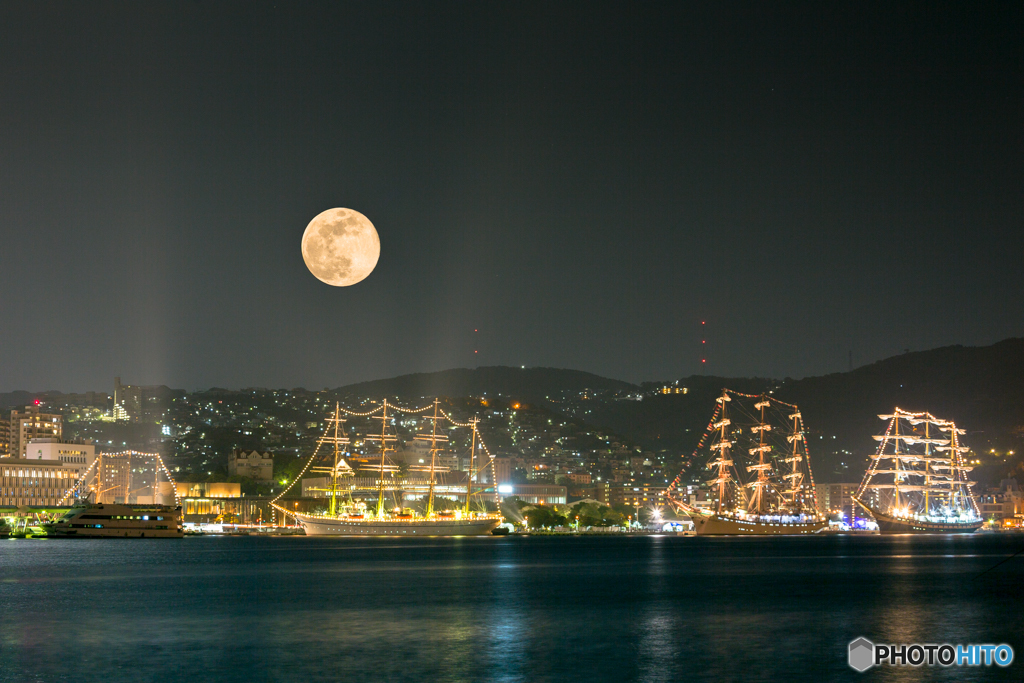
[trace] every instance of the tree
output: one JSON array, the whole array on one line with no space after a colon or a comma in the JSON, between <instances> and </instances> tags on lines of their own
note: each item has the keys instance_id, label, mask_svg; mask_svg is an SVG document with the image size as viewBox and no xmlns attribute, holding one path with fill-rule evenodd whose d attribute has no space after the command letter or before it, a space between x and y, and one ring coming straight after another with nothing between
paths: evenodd
<instances>
[{"instance_id":1,"label":"tree","mask_svg":"<svg viewBox=\"0 0 1024 683\"><path fill-rule=\"evenodd\" d=\"M559 526L563 526L567 524L567 517L551 506L537 505L523 510L524 515L528 521L531 528L542 528Z\"/></svg>"},{"instance_id":2,"label":"tree","mask_svg":"<svg viewBox=\"0 0 1024 683\"><path fill-rule=\"evenodd\" d=\"M595 526L616 526L624 524L626 520L626 516L600 503L589 503L579 502L570 508L568 515L574 522L578 516L580 527Z\"/></svg>"}]
</instances>

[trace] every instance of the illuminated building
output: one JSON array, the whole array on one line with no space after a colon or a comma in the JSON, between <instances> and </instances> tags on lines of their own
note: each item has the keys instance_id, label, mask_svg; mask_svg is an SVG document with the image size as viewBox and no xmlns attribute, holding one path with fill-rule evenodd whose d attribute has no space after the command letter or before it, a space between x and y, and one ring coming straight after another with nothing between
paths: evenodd
<instances>
[{"instance_id":1,"label":"illuminated building","mask_svg":"<svg viewBox=\"0 0 1024 683\"><path fill-rule=\"evenodd\" d=\"M96 458L96 446L92 444L70 442L54 438L43 438L30 440L26 447L25 458L32 460L44 460L61 462L80 475L90 468Z\"/></svg>"},{"instance_id":2,"label":"illuminated building","mask_svg":"<svg viewBox=\"0 0 1024 683\"><path fill-rule=\"evenodd\" d=\"M566 475L566 477L569 481L575 484L586 485L590 485L592 482L592 477L590 473L582 472L571 472Z\"/></svg>"},{"instance_id":3,"label":"illuminated building","mask_svg":"<svg viewBox=\"0 0 1024 683\"><path fill-rule=\"evenodd\" d=\"M502 499L514 497L527 503L536 504L565 504L567 499L567 492L566 487L562 486L531 484L504 484L497 487L498 493Z\"/></svg>"},{"instance_id":4,"label":"illuminated building","mask_svg":"<svg viewBox=\"0 0 1024 683\"><path fill-rule=\"evenodd\" d=\"M241 486L239 483L217 482L177 482L175 485L178 495L183 498L236 498L241 496Z\"/></svg>"},{"instance_id":5,"label":"illuminated building","mask_svg":"<svg viewBox=\"0 0 1024 683\"><path fill-rule=\"evenodd\" d=\"M228 459L228 476L239 476L261 481L273 481L273 455L268 452L248 451L234 449Z\"/></svg>"},{"instance_id":6,"label":"illuminated building","mask_svg":"<svg viewBox=\"0 0 1024 683\"><path fill-rule=\"evenodd\" d=\"M0 506L50 506L71 504L62 501L67 491L72 488L78 479L79 473L67 464L53 460L33 460L18 458L5 458L0 463Z\"/></svg>"},{"instance_id":7,"label":"illuminated building","mask_svg":"<svg viewBox=\"0 0 1024 683\"><path fill-rule=\"evenodd\" d=\"M8 456L24 458L28 442L34 439L47 438L60 439L62 434L62 415L41 412L38 405L24 407L22 411L12 410L9 425L9 443Z\"/></svg>"},{"instance_id":8,"label":"illuminated building","mask_svg":"<svg viewBox=\"0 0 1024 683\"><path fill-rule=\"evenodd\" d=\"M991 525L1009 528L1020 528L1024 513L1024 495L1015 478L1001 480L999 488L990 488L984 493L978 496L979 510L986 522Z\"/></svg>"},{"instance_id":9,"label":"illuminated building","mask_svg":"<svg viewBox=\"0 0 1024 683\"><path fill-rule=\"evenodd\" d=\"M263 517L259 509L261 500L264 508L268 513L266 520L273 520L267 499L242 499L240 484L224 482L177 482L175 485L182 507L183 518L189 522L203 522L207 523L216 521L238 523L255 522Z\"/></svg>"},{"instance_id":10,"label":"illuminated building","mask_svg":"<svg viewBox=\"0 0 1024 683\"><path fill-rule=\"evenodd\" d=\"M649 508L653 506L662 507L666 504L665 496L666 486L658 486L646 484L628 484L621 486L610 486L606 488L607 504L613 507L620 505L635 508Z\"/></svg>"},{"instance_id":11,"label":"illuminated building","mask_svg":"<svg viewBox=\"0 0 1024 683\"><path fill-rule=\"evenodd\" d=\"M7 457L10 455L10 422L6 419L0 417L0 458Z\"/></svg>"}]
</instances>

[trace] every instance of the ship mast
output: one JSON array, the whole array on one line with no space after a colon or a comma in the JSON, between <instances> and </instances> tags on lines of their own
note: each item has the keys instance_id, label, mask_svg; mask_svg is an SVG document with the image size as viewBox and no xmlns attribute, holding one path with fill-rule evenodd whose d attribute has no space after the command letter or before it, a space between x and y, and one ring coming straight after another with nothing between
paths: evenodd
<instances>
[{"instance_id":1,"label":"ship mast","mask_svg":"<svg viewBox=\"0 0 1024 683\"><path fill-rule=\"evenodd\" d=\"M718 486L718 513L722 514L728 483L731 479L731 474L728 468L732 466L733 462L729 457L729 448L734 442L729 439L727 428L732 422L727 416L726 403L732 400L729 396L727 390L723 390L723 395L716 400L721 404L721 419L712 427L719 430L718 441L712 444L711 448L718 451L718 459L707 464L709 468L718 467L716 479L709 482Z\"/></svg>"},{"instance_id":2,"label":"ship mast","mask_svg":"<svg viewBox=\"0 0 1024 683\"><path fill-rule=\"evenodd\" d=\"M425 516L429 518L433 513L433 506L436 478L436 466L437 454L441 449L437 442L447 441L447 437L437 433L437 424L439 419L439 399L435 398L434 403L434 410L433 417L426 418L432 420L432 430L430 434L421 434L417 435L417 439L430 440L430 448L431 460L429 470L430 475L429 482L429 488L427 505L425 509Z\"/></svg>"},{"instance_id":3,"label":"ship mast","mask_svg":"<svg viewBox=\"0 0 1024 683\"><path fill-rule=\"evenodd\" d=\"M931 477L932 467L930 460L932 444L930 437L930 432L931 416L927 414L925 422L925 439L924 482L924 506L923 511L925 515L930 515L930 500L929 496L932 485Z\"/></svg>"},{"instance_id":4,"label":"ship mast","mask_svg":"<svg viewBox=\"0 0 1024 683\"><path fill-rule=\"evenodd\" d=\"M961 494L961 486L956 485L966 476L965 470L971 469L964 466L964 462L961 447L959 447L959 439L957 433L956 425L950 422L949 427L949 495L948 504L950 508L956 508L956 500ZM966 501L965 502L968 506L971 504Z\"/></svg>"},{"instance_id":5,"label":"ship mast","mask_svg":"<svg viewBox=\"0 0 1024 683\"><path fill-rule=\"evenodd\" d=\"M314 466L309 468L311 472L329 475L329 487L325 489L312 489L319 491L327 491L329 498L329 515L334 518L338 513L337 499L339 487L338 481L341 474L352 475L352 469L344 459L341 446L349 444L349 439L345 436L342 427L345 421L341 416L340 402L336 402L336 407L333 416L326 418L327 426L318 442L318 450L324 444L333 444L333 465L329 467ZM333 432L333 436L329 435Z\"/></svg>"},{"instance_id":6,"label":"ship mast","mask_svg":"<svg viewBox=\"0 0 1024 683\"><path fill-rule=\"evenodd\" d=\"M765 409L771 404L763 394L760 401L753 406L761 411L759 424L754 426L750 430L759 433L759 446L749 449L750 455L759 454L759 464L747 466L748 472L757 471L757 480L748 484L755 491L748 507L748 511L754 512L759 515L764 512L765 492L769 482L768 474L771 469L771 464L765 461L765 453L771 451L771 445L765 443L765 432L770 431L772 426L765 422Z\"/></svg>"},{"instance_id":7,"label":"ship mast","mask_svg":"<svg viewBox=\"0 0 1024 683\"><path fill-rule=\"evenodd\" d=\"M337 501L338 479L339 461L343 462L340 457L340 446L343 440L345 444L349 440L343 437L339 438L339 425L345 421L340 418L340 402L336 402L336 408L333 420L334 426L334 435L332 440L334 447L334 456L331 474L330 507L330 516L334 517L337 513Z\"/></svg>"},{"instance_id":8,"label":"ship mast","mask_svg":"<svg viewBox=\"0 0 1024 683\"><path fill-rule=\"evenodd\" d=\"M101 451L98 457L98 463L96 485L96 503L103 503L101 496L103 492L102 488L103 486L103 456Z\"/></svg>"},{"instance_id":9,"label":"ship mast","mask_svg":"<svg viewBox=\"0 0 1024 683\"><path fill-rule=\"evenodd\" d=\"M948 517L951 512L958 516L964 511L977 515L969 487L974 482L967 482L964 474L971 467L964 467L961 455L967 449L960 446L956 435L962 432L952 422L939 419L927 412L911 413L897 408L892 415L879 415L883 419L889 420L889 427L885 434L874 438L881 442L878 453L871 457L876 461L867 472L858 492L858 498L869 489L889 489L893 491L890 501L891 509L896 516L919 515L926 517ZM900 427L903 420L912 425L925 424L923 435L915 435ZM931 432L932 423L942 432L951 431L951 439L936 438ZM875 483L874 478L879 475L892 475L892 482ZM891 468L884 468L883 461L892 461ZM886 452L890 440L893 444L892 453ZM950 450L949 458L939 455ZM959 496L964 496L964 502L958 503ZM920 482L910 477L921 477Z\"/></svg>"},{"instance_id":10,"label":"ship mast","mask_svg":"<svg viewBox=\"0 0 1024 683\"><path fill-rule=\"evenodd\" d=\"M950 453L949 465L950 473L949 488L949 506L955 510L964 510L980 518L980 513L970 487L977 482L967 481L967 473L974 468L964 464L963 453L968 452L969 448L960 445L958 436L966 431L958 428L951 420L946 427L939 427L944 431L951 431L951 436L948 448L939 446L936 450L943 451L948 449Z\"/></svg>"},{"instance_id":11,"label":"ship mast","mask_svg":"<svg viewBox=\"0 0 1024 683\"><path fill-rule=\"evenodd\" d=\"M470 506L472 479L474 474L477 430L479 419L475 416L468 421L472 424L471 443L471 447L470 464L467 481L465 513L468 518L470 512Z\"/></svg>"},{"instance_id":12,"label":"ship mast","mask_svg":"<svg viewBox=\"0 0 1024 683\"><path fill-rule=\"evenodd\" d=\"M438 398L434 399L434 413L432 421L431 446L430 452L431 456L428 502L426 510L426 516L429 517L433 514L433 505L435 482L435 473L437 449L437 426Z\"/></svg>"},{"instance_id":13,"label":"ship mast","mask_svg":"<svg viewBox=\"0 0 1024 683\"><path fill-rule=\"evenodd\" d=\"M900 483L903 476L901 470L900 447L899 418L898 414L894 414L893 418L895 422L894 435L895 436L893 465L894 473L894 498L895 496L894 508L898 510L900 507Z\"/></svg>"},{"instance_id":14,"label":"ship mast","mask_svg":"<svg viewBox=\"0 0 1024 683\"><path fill-rule=\"evenodd\" d=\"M377 483L377 506L376 515L379 520L384 517L384 498L385 482L384 478L385 472L391 469L386 466L388 448L388 442L392 442L397 440L397 436L392 436L387 433L387 411L388 405L385 397L383 404L381 415L378 419L382 419L382 427L380 436L376 436L368 437L368 440L380 441L380 453L379 476Z\"/></svg>"},{"instance_id":15,"label":"ship mast","mask_svg":"<svg viewBox=\"0 0 1024 683\"><path fill-rule=\"evenodd\" d=\"M792 464L792 469L784 478L791 480L790 487L786 492L793 511L798 513L802 512L802 501L797 496L803 492L803 481L804 475L799 467L803 457L800 447L803 442L802 414L798 411L788 415L793 422L792 434L787 435L787 440L793 444L791 456L783 461Z\"/></svg>"}]
</instances>

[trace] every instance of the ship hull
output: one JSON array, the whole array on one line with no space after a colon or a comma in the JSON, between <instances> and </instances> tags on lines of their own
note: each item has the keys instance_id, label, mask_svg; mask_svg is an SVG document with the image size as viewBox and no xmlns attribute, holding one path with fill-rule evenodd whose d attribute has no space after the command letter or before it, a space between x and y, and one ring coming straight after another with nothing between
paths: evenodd
<instances>
[{"instance_id":1,"label":"ship hull","mask_svg":"<svg viewBox=\"0 0 1024 683\"><path fill-rule=\"evenodd\" d=\"M879 528L879 533L885 535L908 534L940 534L963 533L973 533L983 525L983 520L967 523L951 523L929 522L897 518L886 514L869 507L863 506L874 516Z\"/></svg>"},{"instance_id":2,"label":"ship hull","mask_svg":"<svg viewBox=\"0 0 1024 683\"><path fill-rule=\"evenodd\" d=\"M696 536L756 536L807 535L820 532L827 525L827 521L800 523L773 523L746 521L723 517L716 514L703 514L692 512L688 514L693 519Z\"/></svg>"},{"instance_id":3,"label":"ship hull","mask_svg":"<svg viewBox=\"0 0 1024 683\"><path fill-rule=\"evenodd\" d=\"M500 519L493 518L473 519L388 520L331 518L306 515L300 514L294 515L304 529L307 535L354 536L388 536L392 537L429 536L457 536L488 535L501 523Z\"/></svg>"}]
</instances>

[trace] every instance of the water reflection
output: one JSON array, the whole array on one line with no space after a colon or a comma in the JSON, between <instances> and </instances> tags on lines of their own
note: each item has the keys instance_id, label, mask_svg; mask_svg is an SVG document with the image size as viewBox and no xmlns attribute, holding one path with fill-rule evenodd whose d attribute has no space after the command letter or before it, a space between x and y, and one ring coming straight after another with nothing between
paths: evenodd
<instances>
[{"instance_id":1,"label":"water reflection","mask_svg":"<svg viewBox=\"0 0 1024 683\"><path fill-rule=\"evenodd\" d=\"M670 572L664 546L667 541L664 537L649 538L650 544L645 576L647 588L639 629L637 668L640 680L655 683L678 680L677 664L680 654L678 640L683 630L679 626L679 615L673 608L673 602L667 593L666 577Z\"/></svg>"},{"instance_id":2,"label":"water reflection","mask_svg":"<svg viewBox=\"0 0 1024 683\"><path fill-rule=\"evenodd\" d=\"M522 584L523 580L522 571L516 562L515 545L505 542L496 549L495 579L492 587L491 606L485 614L485 661L490 670L490 680L506 682L526 680L524 670L526 643L529 633L529 622L523 607L525 600Z\"/></svg>"},{"instance_id":3,"label":"water reflection","mask_svg":"<svg viewBox=\"0 0 1024 683\"><path fill-rule=\"evenodd\" d=\"M860 538L771 539L579 538L417 539L407 543L313 539L186 539L179 543L12 542L0 545L0 681L223 681L230 683L256 681L567 681L834 680L848 677L845 644L861 635L877 642L1007 642L1023 653L1024 616L1013 596L1024 574L1024 562L1009 562L977 581L971 578L1019 548L1019 540L989 537L964 540ZM1014 679L1020 667L1006 669L881 669L870 674L881 681Z\"/></svg>"}]
</instances>

